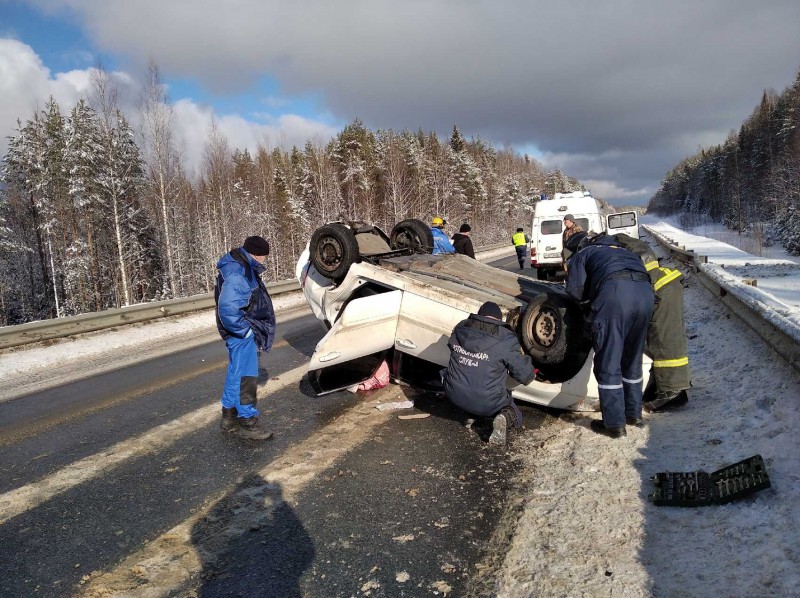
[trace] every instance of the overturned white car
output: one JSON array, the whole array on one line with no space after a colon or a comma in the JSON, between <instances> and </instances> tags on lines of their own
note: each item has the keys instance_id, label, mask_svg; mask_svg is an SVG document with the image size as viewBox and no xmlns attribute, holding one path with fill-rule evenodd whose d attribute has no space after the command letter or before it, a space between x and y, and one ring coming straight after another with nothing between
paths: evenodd
<instances>
[{"instance_id":1,"label":"overturned white car","mask_svg":"<svg viewBox=\"0 0 800 598\"><path fill-rule=\"evenodd\" d=\"M420 220L406 220L396 225L389 236L377 227L360 222L329 223L316 231L297 265L296 274L313 313L329 330L316 347L309 366L309 380L318 395L339 390L368 379L384 359L389 363L392 378L426 390L441 390L440 370L449 362L448 340L455 325L490 300L500 305L507 325L514 331L539 372L537 379L524 387L509 378L509 386L515 399L561 409L598 410L598 390L591 366L591 341L580 306L567 296L562 285L540 281L522 275L494 268L462 255L431 255L432 239L430 229ZM649 370L649 358L645 358L645 376Z\"/></svg>"}]
</instances>

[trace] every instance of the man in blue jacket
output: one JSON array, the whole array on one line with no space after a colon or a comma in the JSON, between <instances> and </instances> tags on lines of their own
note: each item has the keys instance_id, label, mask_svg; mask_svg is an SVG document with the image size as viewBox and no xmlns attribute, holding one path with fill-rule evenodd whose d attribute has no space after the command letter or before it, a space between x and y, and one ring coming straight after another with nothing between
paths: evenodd
<instances>
[{"instance_id":1,"label":"man in blue jacket","mask_svg":"<svg viewBox=\"0 0 800 598\"><path fill-rule=\"evenodd\" d=\"M503 322L501 308L495 302L485 302L476 314L471 315L456 326L449 340L451 355L445 377L444 387L447 398L454 404L475 417L493 417L493 430L488 441L493 444L505 444L509 426L519 428L522 423L522 414L516 406L506 385L508 374L522 384L529 384L535 377L536 372L529 356L523 353L516 335Z\"/></svg>"},{"instance_id":2,"label":"man in blue jacket","mask_svg":"<svg viewBox=\"0 0 800 598\"><path fill-rule=\"evenodd\" d=\"M626 436L626 424L642 427L642 360L648 329L654 306L654 297L650 278L641 260L636 254L621 247L612 236L602 235L595 238L588 246L581 248L570 258L566 286L567 293L580 302L589 304L591 311L591 325L594 354L594 374L598 384L602 421L591 421L591 430L615 438Z\"/></svg>"},{"instance_id":3,"label":"man in blue jacket","mask_svg":"<svg viewBox=\"0 0 800 598\"><path fill-rule=\"evenodd\" d=\"M257 406L258 351L270 351L275 336L276 322L272 301L260 276L265 270L264 264L269 253L269 243L260 236L251 236L245 240L243 246L227 253L217 263L218 273L215 294L217 327L227 346L229 357L229 364L222 396L222 430L234 433L243 438L254 440L265 440L272 437L272 433L264 429L259 423Z\"/></svg>"},{"instance_id":4,"label":"man in blue jacket","mask_svg":"<svg viewBox=\"0 0 800 598\"><path fill-rule=\"evenodd\" d=\"M432 220L432 224L431 229L433 237L433 245L434 243L432 254L455 253L455 249L450 240L443 230L445 224L445 220L439 217L434 217Z\"/></svg>"}]
</instances>

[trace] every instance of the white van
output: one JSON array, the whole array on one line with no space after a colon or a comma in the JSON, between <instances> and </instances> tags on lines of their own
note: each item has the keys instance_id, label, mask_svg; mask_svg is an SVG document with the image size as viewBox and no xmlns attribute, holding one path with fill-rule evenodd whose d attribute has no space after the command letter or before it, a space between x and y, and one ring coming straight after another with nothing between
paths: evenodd
<instances>
[{"instance_id":1,"label":"white van","mask_svg":"<svg viewBox=\"0 0 800 598\"><path fill-rule=\"evenodd\" d=\"M639 239L637 214L633 211L603 215L597 201L587 192L572 192L570 193L556 193L552 199L539 201L535 207L532 222L530 247L531 267L536 269L538 279L545 280L563 271L562 258L562 235L564 228L563 219L566 214L573 214L575 221L585 231L596 233L606 231L610 234L624 233Z\"/></svg>"}]
</instances>

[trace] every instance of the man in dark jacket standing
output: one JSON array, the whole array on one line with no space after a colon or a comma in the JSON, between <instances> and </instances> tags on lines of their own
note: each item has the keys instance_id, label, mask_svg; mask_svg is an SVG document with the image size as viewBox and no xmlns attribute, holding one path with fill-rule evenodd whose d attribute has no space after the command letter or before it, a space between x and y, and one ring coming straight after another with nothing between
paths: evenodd
<instances>
[{"instance_id":1,"label":"man in dark jacket standing","mask_svg":"<svg viewBox=\"0 0 800 598\"><path fill-rule=\"evenodd\" d=\"M260 276L265 270L264 264L269 253L269 243L259 235L246 238L242 247L233 249L222 257L217 264L218 274L215 292L217 327L227 346L229 357L229 364L222 396L222 429L252 440L265 440L272 437L272 433L266 430L259 424L257 407L258 351L268 352L275 338L276 322L272 301Z\"/></svg>"},{"instance_id":2,"label":"man in dark jacket standing","mask_svg":"<svg viewBox=\"0 0 800 598\"><path fill-rule=\"evenodd\" d=\"M465 255L474 259L475 259L474 247L470 237L471 229L470 224L464 223L459 227L459 232L454 235L452 239L453 245L455 249L455 253Z\"/></svg>"},{"instance_id":3,"label":"man in dark jacket standing","mask_svg":"<svg viewBox=\"0 0 800 598\"><path fill-rule=\"evenodd\" d=\"M613 237L602 235L570 257L566 287L568 294L580 302L590 302L592 338L594 353L594 374L597 381L603 421L593 420L590 425L593 431L615 438L626 436L626 425L642 426L642 360L649 324L653 310L654 297L649 275L637 255L617 245Z\"/></svg>"},{"instance_id":4,"label":"man in dark jacket standing","mask_svg":"<svg viewBox=\"0 0 800 598\"><path fill-rule=\"evenodd\" d=\"M495 302L485 302L476 314L471 315L456 326L449 340L451 355L445 377L444 387L447 398L454 404L475 417L493 417L493 430L489 439L492 444L505 444L509 427L518 428L522 423L522 414L516 406L506 385L508 374L522 384L529 384L535 377L536 372L529 357L523 353L516 335L503 323L501 308Z\"/></svg>"}]
</instances>

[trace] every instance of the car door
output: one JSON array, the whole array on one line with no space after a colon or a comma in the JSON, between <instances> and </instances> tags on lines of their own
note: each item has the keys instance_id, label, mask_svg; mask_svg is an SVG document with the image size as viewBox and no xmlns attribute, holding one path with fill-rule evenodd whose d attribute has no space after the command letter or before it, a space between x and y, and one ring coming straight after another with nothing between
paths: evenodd
<instances>
[{"instance_id":1,"label":"car door","mask_svg":"<svg viewBox=\"0 0 800 598\"><path fill-rule=\"evenodd\" d=\"M638 216L635 211L630 211L606 215L606 219L607 231L609 235L624 233L634 238L639 238Z\"/></svg>"},{"instance_id":2,"label":"car door","mask_svg":"<svg viewBox=\"0 0 800 598\"><path fill-rule=\"evenodd\" d=\"M387 292L351 300L346 305L342 314L316 346L309 365L309 381L317 394L324 394L343 389L368 379L386 357L386 351L394 346L403 290Z\"/></svg>"}]
</instances>

